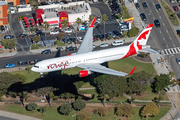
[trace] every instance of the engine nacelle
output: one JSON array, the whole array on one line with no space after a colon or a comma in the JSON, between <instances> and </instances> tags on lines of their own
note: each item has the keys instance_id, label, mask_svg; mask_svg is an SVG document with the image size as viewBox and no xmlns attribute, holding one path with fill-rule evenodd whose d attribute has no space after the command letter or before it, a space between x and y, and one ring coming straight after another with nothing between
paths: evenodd
<instances>
[{"instance_id":1,"label":"engine nacelle","mask_svg":"<svg viewBox=\"0 0 180 120\"><path fill-rule=\"evenodd\" d=\"M85 77L91 74L92 73L88 70L81 70L81 72L80 70L78 74L79 76L80 77Z\"/></svg>"}]
</instances>

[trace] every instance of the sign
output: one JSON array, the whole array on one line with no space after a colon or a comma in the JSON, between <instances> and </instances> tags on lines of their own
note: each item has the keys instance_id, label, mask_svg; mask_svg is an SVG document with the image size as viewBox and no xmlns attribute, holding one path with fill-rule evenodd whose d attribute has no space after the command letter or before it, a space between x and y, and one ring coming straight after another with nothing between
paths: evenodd
<instances>
[{"instance_id":1,"label":"sign","mask_svg":"<svg viewBox=\"0 0 180 120\"><path fill-rule=\"evenodd\" d=\"M67 17L61 17L62 20L67 19Z\"/></svg>"},{"instance_id":2,"label":"sign","mask_svg":"<svg viewBox=\"0 0 180 120\"><path fill-rule=\"evenodd\" d=\"M132 18L125 19L125 21L126 23L134 22L134 17L130 17ZM130 22L128 22L128 21L129 21Z\"/></svg>"}]
</instances>

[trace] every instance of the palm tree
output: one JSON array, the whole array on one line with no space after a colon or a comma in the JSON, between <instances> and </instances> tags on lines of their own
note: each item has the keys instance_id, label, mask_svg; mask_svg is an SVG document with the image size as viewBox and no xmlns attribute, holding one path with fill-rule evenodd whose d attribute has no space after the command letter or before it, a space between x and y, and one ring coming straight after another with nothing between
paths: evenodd
<instances>
[{"instance_id":1,"label":"palm tree","mask_svg":"<svg viewBox=\"0 0 180 120\"><path fill-rule=\"evenodd\" d=\"M29 94L28 93L27 91L23 91L21 97L22 103L25 108L25 100L30 96L26 96Z\"/></svg>"},{"instance_id":2,"label":"palm tree","mask_svg":"<svg viewBox=\"0 0 180 120\"><path fill-rule=\"evenodd\" d=\"M104 107L106 107L106 99L110 98L109 97L109 95L107 94L102 94L104 95L100 95L99 98L104 100Z\"/></svg>"},{"instance_id":3,"label":"palm tree","mask_svg":"<svg viewBox=\"0 0 180 120\"><path fill-rule=\"evenodd\" d=\"M175 78L175 73L171 71L169 72L169 76L171 79L171 81L174 76Z\"/></svg>"},{"instance_id":4,"label":"palm tree","mask_svg":"<svg viewBox=\"0 0 180 120\"><path fill-rule=\"evenodd\" d=\"M94 18L95 17L91 15L89 18L89 22L93 22L92 21Z\"/></svg>"},{"instance_id":5,"label":"palm tree","mask_svg":"<svg viewBox=\"0 0 180 120\"><path fill-rule=\"evenodd\" d=\"M45 30L49 28L50 24L49 26L49 23L46 21L43 22L43 27Z\"/></svg>"},{"instance_id":6,"label":"palm tree","mask_svg":"<svg viewBox=\"0 0 180 120\"><path fill-rule=\"evenodd\" d=\"M69 23L67 20L62 20L64 21L60 23L65 27L67 27Z\"/></svg>"},{"instance_id":7,"label":"palm tree","mask_svg":"<svg viewBox=\"0 0 180 120\"><path fill-rule=\"evenodd\" d=\"M82 21L79 17L78 17L75 22L78 24L78 27L80 23L81 25Z\"/></svg>"},{"instance_id":8,"label":"palm tree","mask_svg":"<svg viewBox=\"0 0 180 120\"><path fill-rule=\"evenodd\" d=\"M105 38L105 23L108 19L109 21L107 14L103 14L101 20L102 18L102 20L104 24L104 40Z\"/></svg>"},{"instance_id":9,"label":"palm tree","mask_svg":"<svg viewBox=\"0 0 180 120\"><path fill-rule=\"evenodd\" d=\"M54 97L55 96L53 92L51 92L47 95L49 96L49 102L51 108L52 106L52 101Z\"/></svg>"}]
</instances>

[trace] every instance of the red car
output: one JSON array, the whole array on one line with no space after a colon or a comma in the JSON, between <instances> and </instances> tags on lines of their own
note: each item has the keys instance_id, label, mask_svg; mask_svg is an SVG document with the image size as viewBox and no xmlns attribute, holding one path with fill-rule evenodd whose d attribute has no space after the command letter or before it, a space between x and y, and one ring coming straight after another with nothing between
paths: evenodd
<instances>
[{"instance_id":1,"label":"red car","mask_svg":"<svg viewBox=\"0 0 180 120\"><path fill-rule=\"evenodd\" d=\"M174 10L177 11L178 11L178 7L177 6L173 6Z\"/></svg>"}]
</instances>

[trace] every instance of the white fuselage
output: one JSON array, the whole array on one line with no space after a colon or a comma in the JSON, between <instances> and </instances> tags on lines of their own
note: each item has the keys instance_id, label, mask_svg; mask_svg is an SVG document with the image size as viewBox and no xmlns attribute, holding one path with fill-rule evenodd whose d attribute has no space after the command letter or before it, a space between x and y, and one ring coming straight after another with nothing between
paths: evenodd
<instances>
[{"instance_id":1,"label":"white fuselage","mask_svg":"<svg viewBox=\"0 0 180 120\"><path fill-rule=\"evenodd\" d=\"M126 55L130 48L129 46L124 46L120 47L113 48L97 51L90 52L88 53L78 54L67 56L55 58L44 60L37 63L32 69L32 71L43 73L44 72L49 72L56 71L64 69L72 68L75 67L80 64L85 63L101 63L116 60L123 58Z\"/></svg>"}]
</instances>

